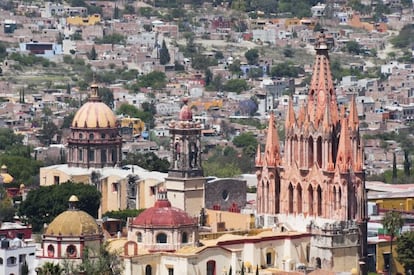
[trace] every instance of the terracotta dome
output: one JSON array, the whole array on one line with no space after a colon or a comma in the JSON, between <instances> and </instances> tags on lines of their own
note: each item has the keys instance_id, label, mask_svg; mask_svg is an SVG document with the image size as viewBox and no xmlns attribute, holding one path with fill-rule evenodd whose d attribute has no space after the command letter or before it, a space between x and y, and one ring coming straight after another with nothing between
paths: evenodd
<instances>
[{"instance_id":1,"label":"terracotta dome","mask_svg":"<svg viewBox=\"0 0 414 275\"><path fill-rule=\"evenodd\" d=\"M157 200L154 205L154 206L145 210L132 221L132 224L137 226L154 227L176 227L188 225L195 225L196 221L192 218L184 211L180 209L171 206L170 202L167 200Z\"/></svg>"},{"instance_id":2,"label":"terracotta dome","mask_svg":"<svg viewBox=\"0 0 414 275\"><path fill-rule=\"evenodd\" d=\"M77 128L116 128L116 118L112 110L104 103L99 99L98 94L98 89L97 85L93 84L91 86L91 96L88 102L83 105L76 113L72 122L72 127Z\"/></svg>"},{"instance_id":3,"label":"terracotta dome","mask_svg":"<svg viewBox=\"0 0 414 275\"><path fill-rule=\"evenodd\" d=\"M191 121L192 119L192 113L191 108L187 105L188 101L189 100L185 98L183 101L184 105L182 107L180 111L179 118L182 121Z\"/></svg>"},{"instance_id":4,"label":"terracotta dome","mask_svg":"<svg viewBox=\"0 0 414 275\"><path fill-rule=\"evenodd\" d=\"M94 218L87 213L83 211L79 210L67 210L56 217L48 227L46 231L45 235L59 235L70 236L93 235L97 235L102 233Z\"/></svg>"}]
</instances>

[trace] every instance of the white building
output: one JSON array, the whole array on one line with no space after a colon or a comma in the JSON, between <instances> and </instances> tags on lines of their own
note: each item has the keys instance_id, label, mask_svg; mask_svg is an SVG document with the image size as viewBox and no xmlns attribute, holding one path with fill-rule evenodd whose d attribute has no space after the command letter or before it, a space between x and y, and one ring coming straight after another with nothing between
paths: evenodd
<instances>
[{"instance_id":1,"label":"white building","mask_svg":"<svg viewBox=\"0 0 414 275\"><path fill-rule=\"evenodd\" d=\"M21 269L23 264L26 263L29 270L29 274L35 274L35 254L36 248L34 244L28 244L17 238L11 239L5 239L1 240L0 253L0 274L9 275L17 274L21 274Z\"/></svg>"}]
</instances>

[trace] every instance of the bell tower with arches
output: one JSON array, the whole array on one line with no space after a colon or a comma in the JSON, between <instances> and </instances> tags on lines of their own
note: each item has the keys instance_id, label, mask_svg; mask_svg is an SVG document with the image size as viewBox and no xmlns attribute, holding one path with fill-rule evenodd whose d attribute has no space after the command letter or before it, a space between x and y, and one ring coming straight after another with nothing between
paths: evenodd
<instances>
[{"instance_id":1,"label":"bell tower with arches","mask_svg":"<svg viewBox=\"0 0 414 275\"><path fill-rule=\"evenodd\" d=\"M194 121L191 109L188 105L188 99L184 98L182 107L179 114L178 121L171 121L169 125L171 156L171 163L165 185L166 185L168 197L172 205L185 211L193 216L198 215L204 206L204 189L206 180L203 176L203 172L201 160L201 126L199 122Z\"/></svg>"}]
</instances>

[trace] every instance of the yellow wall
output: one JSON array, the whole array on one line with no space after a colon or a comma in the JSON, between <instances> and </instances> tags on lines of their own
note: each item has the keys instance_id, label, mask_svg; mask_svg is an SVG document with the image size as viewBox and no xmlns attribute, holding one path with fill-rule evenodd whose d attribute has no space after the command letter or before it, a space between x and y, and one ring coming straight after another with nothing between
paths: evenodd
<instances>
[{"instance_id":1,"label":"yellow wall","mask_svg":"<svg viewBox=\"0 0 414 275\"><path fill-rule=\"evenodd\" d=\"M135 135L141 135L141 133L145 128L145 123L138 118L133 118L127 117L121 119L121 127L132 127L134 136Z\"/></svg>"},{"instance_id":2,"label":"yellow wall","mask_svg":"<svg viewBox=\"0 0 414 275\"><path fill-rule=\"evenodd\" d=\"M377 245L376 268L378 272L383 270L384 266L384 262L383 255L384 252L389 252L390 250L390 242L384 241L386 242L381 242L377 244ZM400 272L402 275L405 272L403 266L397 261L396 242L397 241L393 241L393 253L392 270L392 274L397 274L395 273Z\"/></svg>"},{"instance_id":3,"label":"yellow wall","mask_svg":"<svg viewBox=\"0 0 414 275\"><path fill-rule=\"evenodd\" d=\"M220 211L208 209L206 209L207 219L207 224L211 226L213 232L217 232L217 223L221 222L225 222L225 230L249 230L251 227L251 218L250 214L243 214L224 211Z\"/></svg>"},{"instance_id":4,"label":"yellow wall","mask_svg":"<svg viewBox=\"0 0 414 275\"><path fill-rule=\"evenodd\" d=\"M74 25L87 26L94 25L101 22L101 18L99 14L94 14L87 17L73 16L75 17L68 17L66 20L67 24Z\"/></svg>"},{"instance_id":5,"label":"yellow wall","mask_svg":"<svg viewBox=\"0 0 414 275\"><path fill-rule=\"evenodd\" d=\"M414 211L414 209L413 198L384 198L386 199L378 200L370 200L370 202L375 202L378 206L378 207L382 209L393 210Z\"/></svg>"}]
</instances>

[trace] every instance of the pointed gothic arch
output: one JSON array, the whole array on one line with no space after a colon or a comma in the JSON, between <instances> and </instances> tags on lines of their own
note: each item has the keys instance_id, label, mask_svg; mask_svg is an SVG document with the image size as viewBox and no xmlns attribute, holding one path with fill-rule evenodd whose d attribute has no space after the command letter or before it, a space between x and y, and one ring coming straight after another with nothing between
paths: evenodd
<instances>
[{"instance_id":1,"label":"pointed gothic arch","mask_svg":"<svg viewBox=\"0 0 414 275\"><path fill-rule=\"evenodd\" d=\"M303 201L302 196L302 188L300 184L298 184L297 187L297 213L299 214L303 212L302 209L302 205Z\"/></svg>"},{"instance_id":2,"label":"pointed gothic arch","mask_svg":"<svg viewBox=\"0 0 414 275\"><path fill-rule=\"evenodd\" d=\"M313 142L314 144L313 138L311 135L308 139L308 166L309 168L313 166L314 158L314 153Z\"/></svg>"},{"instance_id":3,"label":"pointed gothic arch","mask_svg":"<svg viewBox=\"0 0 414 275\"><path fill-rule=\"evenodd\" d=\"M311 184L309 184L308 191L308 213L309 215L313 215L314 214L313 212L314 196L313 192L313 188Z\"/></svg>"},{"instance_id":4,"label":"pointed gothic arch","mask_svg":"<svg viewBox=\"0 0 414 275\"><path fill-rule=\"evenodd\" d=\"M317 190L317 214L318 216L322 216L323 212L322 214L322 190L320 186L321 185L318 185Z\"/></svg>"},{"instance_id":5,"label":"pointed gothic arch","mask_svg":"<svg viewBox=\"0 0 414 275\"><path fill-rule=\"evenodd\" d=\"M333 186L333 209L336 210L337 208L337 193L336 188L337 187Z\"/></svg>"},{"instance_id":6,"label":"pointed gothic arch","mask_svg":"<svg viewBox=\"0 0 414 275\"><path fill-rule=\"evenodd\" d=\"M320 167L322 168L323 155L322 142L322 137L319 136L317 140L317 150L316 154L317 158L317 162L319 166Z\"/></svg>"},{"instance_id":7,"label":"pointed gothic arch","mask_svg":"<svg viewBox=\"0 0 414 275\"><path fill-rule=\"evenodd\" d=\"M299 147L300 143L299 142L298 137L295 133L293 144L294 144L293 147L293 155L291 159L294 160L299 160ZM294 161L291 162L294 163ZM299 163L298 163L299 165L301 164Z\"/></svg>"},{"instance_id":8,"label":"pointed gothic arch","mask_svg":"<svg viewBox=\"0 0 414 275\"><path fill-rule=\"evenodd\" d=\"M293 200L294 194L293 196L294 190L293 192L293 187L292 183L290 183L288 189L288 213L293 213L293 207L294 205Z\"/></svg>"}]
</instances>

